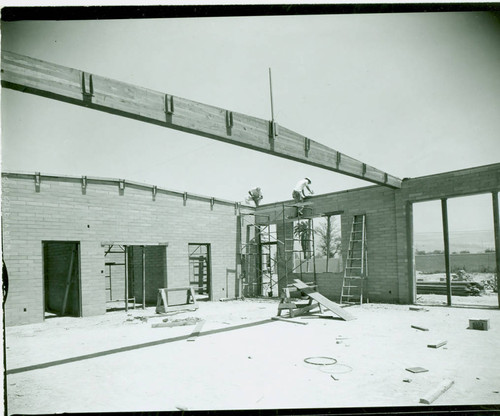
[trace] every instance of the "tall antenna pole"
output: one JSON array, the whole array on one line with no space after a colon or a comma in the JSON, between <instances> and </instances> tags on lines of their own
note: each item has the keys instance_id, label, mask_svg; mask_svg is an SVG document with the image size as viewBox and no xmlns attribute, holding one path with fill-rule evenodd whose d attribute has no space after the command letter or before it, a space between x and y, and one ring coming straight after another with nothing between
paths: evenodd
<instances>
[{"instance_id":1,"label":"tall antenna pole","mask_svg":"<svg viewBox=\"0 0 500 416\"><path fill-rule=\"evenodd\" d=\"M271 108L271 112L272 120L274 123L274 114L273 101L272 84L271 68L269 68L269 74L270 92Z\"/></svg>"}]
</instances>

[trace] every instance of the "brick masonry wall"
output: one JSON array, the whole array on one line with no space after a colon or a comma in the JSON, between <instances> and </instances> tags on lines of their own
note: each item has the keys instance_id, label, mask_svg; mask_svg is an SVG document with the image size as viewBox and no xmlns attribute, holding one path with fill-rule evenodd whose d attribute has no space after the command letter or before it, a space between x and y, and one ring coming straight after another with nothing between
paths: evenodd
<instances>
[{"instance_id":1,"label":"brick masonry wall","mask_svg":"<svg viewBox=\"0 0 500 416\"><path fill-rule=\"evenodd\" d=\"M91 316L105 313L106 297L104 248L100 243L112 241L149 244L168 243L167 253L167 273L160 279L154 279L159 286L166 287L184 286L189 284L188 243L209 243L211 248L212 274L212 299L216 300L234 293L236 282L227 282L228 272L236 269L236 217L234 204L216 200L212 207L209 199L189 195L185 202L181 194L159 190L154 199L150 188L126 184L124 191L120 191L118 181L88 179L85 192L79 178L46 177L42 175L39 192L35 190L34 175L12 174L2 174L3 256L9 272L10 287L5 309L7 325L25 324L39 322L44 319L44 287L42 241L75 241L80 243L81 305L81 316ZM229 273L230 278L238 278L235 273Z\"/></svg>"},{"instance_id":2,"label":"brick masonry wall","mask_svg":"<svg viewBox=\"0 0 500 416\"><path fill-rule=\"evenodd\" d=\"M328 213L341 213L342 255L345 264L353 215L366 214L368 267L368 275L364 297L376 302L414 303L415 270L413 266L414 260L412 242L412 203L422 201L500 191L500 163L481 167L403 180L401 189L395 189L379 186L373 186L311 197L307 200L313 203L313 215L318 216ZM341 282L340 275L330 277L326 273L318 276L319 291L336 302L340 298ZM292 200L279 203L263 205L257 209L257 213L275 219L278 231L278 239L284 240L284 229L280 220L284 204L293 204ZM283 268L279 268L278 273L282 276Z\"/></svg>"}]
</instances>

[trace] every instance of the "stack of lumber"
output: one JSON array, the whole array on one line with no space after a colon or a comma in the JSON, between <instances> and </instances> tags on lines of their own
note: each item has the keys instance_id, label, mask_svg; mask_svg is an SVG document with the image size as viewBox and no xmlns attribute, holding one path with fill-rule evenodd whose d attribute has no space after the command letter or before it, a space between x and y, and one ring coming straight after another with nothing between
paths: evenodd
<instances>
[{"instance_id":1,"label":"stack of lumber","mask_svg":"<svg viewBox=\"0 0 500 416\"><path fill-rule=\"evenodd\" d=\"M452 281L451 286L452 294L458 296L464 296L475 295L479 293L482 289L481 285L475 282L465 281ZM417 294L434 294L447 295L446 282L417 282Z\"/></svg>"}]
</instances>

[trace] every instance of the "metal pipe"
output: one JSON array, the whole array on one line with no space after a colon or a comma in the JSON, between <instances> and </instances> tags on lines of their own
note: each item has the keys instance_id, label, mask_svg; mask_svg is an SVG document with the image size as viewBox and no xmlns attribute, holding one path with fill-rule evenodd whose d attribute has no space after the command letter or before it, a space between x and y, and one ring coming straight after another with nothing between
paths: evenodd
<instances>
[{"instance_id":1,"label":"metal pipe","mask_svg":"<svg viewBox=\"0 0 500 416\"><path fill-rule=\"evenodd\" d=\"M450 262L449 235L448 222L447 204L447 200L448 199L444 198L441 200L442 210L443 234L444 244L445 266L446 276L447 298L447 305L451 307L452 301L451 294L451 285Z\"/></svg>"},{"instance_id":2,"label":"metal pipe","mask_svg":"<svg viewBox=\"0 0 500 416\"><path fill-rule=\"evenodd\" d=\"M500 228L499 209L498 192L492 192L493 208L494 229L495 243L496 270L497 291L498 299L498 305L500 309L500 291L498 291L498 286L500 279Z\"/></svg>"},{"instance_id":3,"label":"metal pipe","mask_svg":"<svg viewBox=\"0 0 500 416\"><path fill-rule=\"evenodd\" d=\"M274 121L274 115L273 100L272 85L272 81L271 68L269 68L269 74L270 92L271 112L272 118L273 123Z\"/></svg>"},{"instance_id":4,"label":"metal pipe","mask_svg":"<svg viewBox=\"0 0 500 416\"><path fill-rule=\"evenodd\" d=\"M127 247L125 244L124 249L124 253L125 271L124 275L125 279L125 311L128 312L128 256Z\"/></svg>"},{"instance_id":5,"label":"metal pipe","mask_svg":"<svg viewBox=\"0 0 500 416\"><path fill-rule=\"evenodd\" d=\"M145 300L146 294L145 283L146 285L145 265L145 246L142 246L142 305L143 309L145 310L146 306Z\"/></svg>"}]
</instances>

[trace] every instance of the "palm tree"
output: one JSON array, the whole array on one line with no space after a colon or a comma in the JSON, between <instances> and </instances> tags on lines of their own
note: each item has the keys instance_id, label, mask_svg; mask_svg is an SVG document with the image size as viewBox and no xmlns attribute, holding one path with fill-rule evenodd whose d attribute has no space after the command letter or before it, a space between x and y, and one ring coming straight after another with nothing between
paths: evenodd
<instances>
[{"instance_id":1,"label":"palm tree","mask_svg":"<svg viewBox=\"0 0 500 416\"><path fill-rule=\"evenodd\" d=\"M300 242L302 250L306 259L310 258L311 236L311 230L308 221L299 221L294 228L294 235L297 236Z\"/></svg>"}]
</instances>

